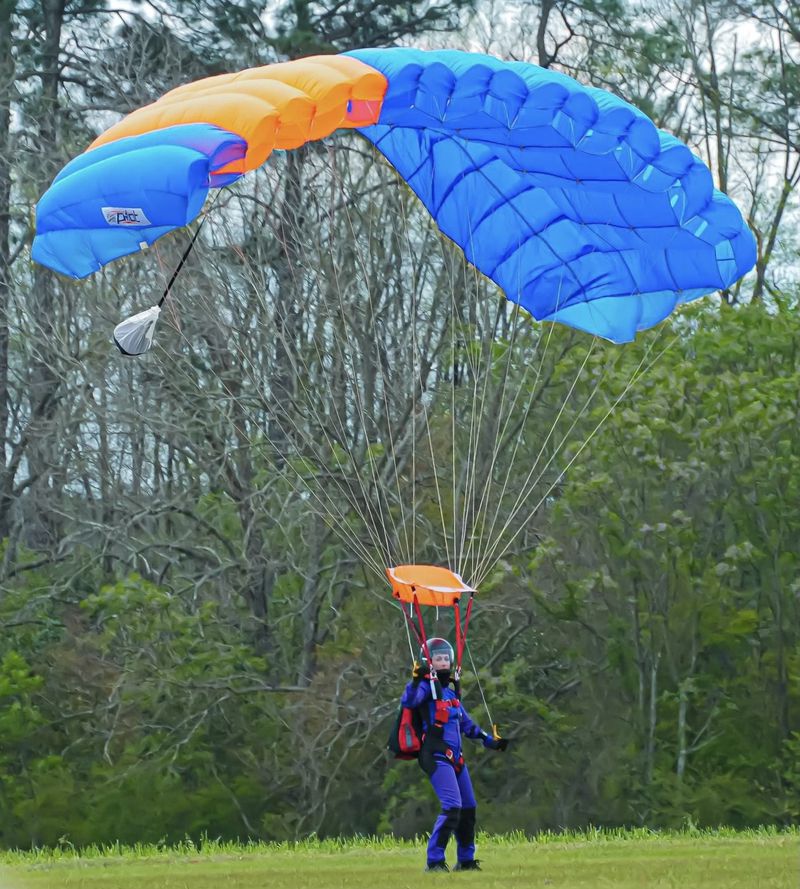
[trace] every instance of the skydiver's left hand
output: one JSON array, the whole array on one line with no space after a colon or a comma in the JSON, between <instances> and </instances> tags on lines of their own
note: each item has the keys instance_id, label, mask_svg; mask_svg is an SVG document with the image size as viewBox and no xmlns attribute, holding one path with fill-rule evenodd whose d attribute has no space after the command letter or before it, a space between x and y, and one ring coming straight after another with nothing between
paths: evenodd
<instances>
[{"instance_id":1,"label":"skydiver's left hand","mask_svg":"<svg viewBox=\"0 0 800 889\"><path fill-rule=\"evenodd\" d=\"M484 738L483 743L486 748L503 752L508 748L509 743L509 739L500 737L496 738L490 735L486 735Z\"/></svg>"}]
</instances>

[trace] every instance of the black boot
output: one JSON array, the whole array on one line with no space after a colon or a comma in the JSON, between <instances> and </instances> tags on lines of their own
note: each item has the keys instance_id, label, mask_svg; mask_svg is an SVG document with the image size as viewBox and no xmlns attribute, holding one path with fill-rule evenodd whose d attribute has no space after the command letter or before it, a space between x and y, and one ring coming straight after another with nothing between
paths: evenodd
<instances>
[{"instance_id":1,"label":"black boot","mask_svg":"<svg viewBox=\"0 0 800 889\"><path fill-rule=\"evenodd\" d=\"M465 861L461 861L457 862L454 868L454 871L469 870L482 870L479 860L475 860Z\"/></svg>"},{"instance_id":2,"label":"black boot","mask_svg":"<svg viewBox=\"0 0 800 889\"><path fill-rule=\"evenodd\" d=\"M444 860L439 861L428 861L425 870L427 872L441 871L442 872L449 872L449 868L447 864Z\"/></svg>"}]
</instances>

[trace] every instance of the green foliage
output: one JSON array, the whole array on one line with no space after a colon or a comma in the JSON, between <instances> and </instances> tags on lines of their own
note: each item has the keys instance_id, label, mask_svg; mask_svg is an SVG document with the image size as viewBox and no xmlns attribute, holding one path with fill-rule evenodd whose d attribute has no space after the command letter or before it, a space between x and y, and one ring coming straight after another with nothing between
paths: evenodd
<instances>
[{"instance_id":1,"label":"green foliage","mask_svg":"<svg viewBox=\"0 0 800 889\"><path fill-rule=\"evenodd\" d=\"M798 568L800 446L796 434L796 396L800 383L796 359L800 330L795 315L778 318L759 306L732 312L697 311L699 323L690 336L681 336L636 386L626 408L615 412L593 442L591 456L573 471L555 510L549 537L530 566L537 586L550 589L542 604L571 637L586 637L576 648L587 659L581 671L585 691L615 711L628 738L637 738L632 750L614 730L597 742L619 747L605 780L629 797L620 815L627 822L639 812L650 822L677 825L688 813L697 823L747 824L790 817L781 771L800 699L790 678L800 645L797 598L793 588ZM609 685L622 694L615 700L606 698ZM636 758L626 764L625 749Z\"/></svg>"},{"instance_id":2,"label":"green foliage","mask_svg":"<svg viewBox=\"0 0 800 889\"><path fill-rule=\"evenodd\" d=\"M507 755L468 751L484 825L499 830L638 824L654 826L786 824L797 818L800 683L798 577L800 526L800 453L796 430L800 325L797 316L754 306L720 313L695 309L672 328L679 335L638 380L571 469L538 524L538 545L508 555L486 579L473 625L471 651L494 718L513 742ZM102 579L90 550L76 550L65 563L39 566L34 553L20 555L21 570L1 600L6 623L0 662L0 843L11 846L157 841L202 835L288 840L309 832L309 815L324 798L326 815L313 826L321 834L388 832L411 837L429 828L433 801L426 778L414 764L387 762L380 753L402 682L391 670L404 659L402 630L389 617L386 597L347 564L347 550L333 541L321 548L317 585L330 578L319 619L317 643L307 649L308 624L298 603L308 601L307 541L315 526L281 500L286 490L276 485L272 507L282 515L267 541L294 557L295 570L284 569L274 583L275 648L267 664L250 643L243 603L206 579L184 588L129 570ZM588 391L601 369L605 382L577 432L587 434L626 386L645 353L655 355L674 335L667 327L625 350L599 348L578 385ZM197 522L176 515L172 534L191 526L193 552L243 552L241 513L227 493L209 491L197 500ZM551 376L569 382L585 354L566 348ZM485 722L470 673L465 678L466 705Z\"/></svg>"}]
</instances>

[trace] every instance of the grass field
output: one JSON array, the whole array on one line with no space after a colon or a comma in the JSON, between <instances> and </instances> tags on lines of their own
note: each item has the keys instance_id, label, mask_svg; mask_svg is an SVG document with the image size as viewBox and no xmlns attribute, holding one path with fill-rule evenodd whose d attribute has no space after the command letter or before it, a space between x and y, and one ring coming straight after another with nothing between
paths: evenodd
<instances>
[{"instance_id":1,"label":"grass field","mask_svg":"<svg viewBox=\"0 0 800 889\"><path fill-rule=\"evenodd\" d=\"M800 830L778 831L766 829L757 831L695 831L662 835L646 831L593 831L576 834L544 834L532 839L521 836L480 837L478 854L485 868L479 873L423 874L424 844L384 838L337 841L312 840L286 845L243 845L206 842L198 848L190 843L171 848L146 847L75 850L63 849L0 854L0 889L218 889L414 889L432 883L466 882L485 889L536 887L551 889L767 889L800 889Z\"/></svg>"}]
</instances>

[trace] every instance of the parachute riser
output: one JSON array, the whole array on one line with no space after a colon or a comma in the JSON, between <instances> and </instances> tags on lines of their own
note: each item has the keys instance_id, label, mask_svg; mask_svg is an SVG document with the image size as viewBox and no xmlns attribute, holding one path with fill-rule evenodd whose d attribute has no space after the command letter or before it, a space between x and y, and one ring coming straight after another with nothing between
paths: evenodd
<instances>
[{"instance_id":1,"label":"parachute riser","mask_svg":"<svg viewBox=\"0 0 800 889\"><path fill-rule=\"evenodd\" d=\"M456 667L454 673L454 684L456 693L459 698L461 697L461 688L462 662L464 650L474 598L474 591L470 596L465 615L463 629L460 612L460 606L458 601L454 602L453 606L456 635Z\"/></svg>"},{"instance_id":2,"label":"parachute riser","mask_svg":"<svg viewBox=\"0 0 800 889\"><path fill-rule=\"evenodd\" d=\"M399 602L402 612L413 634L421 648L429 665L431 689L433 699L437 700L440 696L440 687L427 644L427 637L420 602L414 593L411 608L407 612L403 602ZM470 596L462 625L459 601L455 600L452 605L454 613L454 617L456 637L456 660L453 676L455 691L460 697L460 684L462 672L462 661L474 598L474 591ZM413 609L413 613L408 612Z\"/></svg>"},{"instance_id":3,"label":"parachute riser","mask_svg":"<svg viewBox=\"0 0 800 889\"><path fill-rule=\"evenodd\" d=\"M460 678L462 667L463 654L474 600L474 591L470 596L462 625L460 610L460 605L458 600L453 603L456 637L456 666L457 678Z\"/></svg>"}]
</instances>

